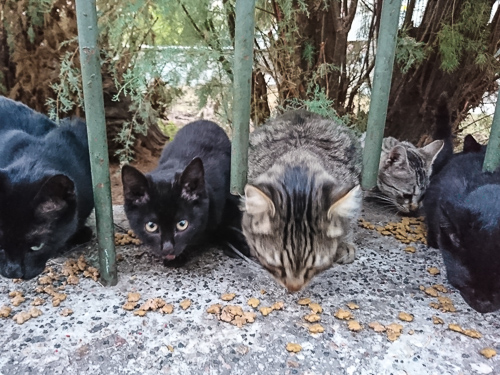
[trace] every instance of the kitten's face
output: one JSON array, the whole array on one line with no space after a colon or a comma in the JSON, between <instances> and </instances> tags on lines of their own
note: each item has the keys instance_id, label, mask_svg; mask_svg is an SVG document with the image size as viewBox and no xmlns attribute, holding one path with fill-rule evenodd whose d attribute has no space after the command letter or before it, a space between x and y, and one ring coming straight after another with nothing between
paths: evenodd
<instances>
[{"instance_id":1,"label":"kitten's face","mask_svg":"<svg viewBox=\"0 0 500 375\"><path fill-rule=\"evenodd\" d=\"M53 176L37 183L11 185L7 176L0 172L0 274L5 277L12 278L30 279L40 274L44 270L47 260L55 255L62 249L77 227L75 191L73 183L68 177L61 175Z\"/></svg>"},{"instance_id":2,"label":"kitten's face","mask_svg":"<svg viewBox=\"0 0 500 375\"><path fill-rule=\"evenodd\" d=\"M203 164L199 158L195 158L185 169L182 173L177 174L174 181L153 181L131 166L124 166L122 170L125 204L125 211L131 227L144 244L148 246L155 255L167 261L173 260L181 254L187 246L192 245L202 236L207 225L209 202L204 182L204 175Z\"/></svg>"},{"instance_id":3,"label":"kitten's face","mask_svg":"<svg viewBox=\"0 0 500 375\"><path fill-rule=\"evenodd\" d=\"M459 290L466 303L479 312L484 313L500 310L500 185L487 185L478 189L466 198L476 207L481 207L482 213L462 207L454 207L449 204L443 205L438 240L439 245L447 271L447 277L450 283Z\"/></svg>"},{"instance_id":4,"label":"kitten's face","mask_svg":"<svg viewBox=\"0 0 500 375\"><path fill-rule=\"evenodd\" d=\"M277 281L291 292L300 291L317 274L331 267L336 258L340 237L346 234L345 219L359 209L361 199L359 186L347 192L336 189L332 186L326 186L318 191L305 193L293 191L289 194L270 185L253 186L248 184L245 189L245 210L242 221L242 228L252 253Z\"/></svg>"},{"instance_id":5,"label":"kitten's face","mask_svg":"<svg viewBox=\"0 0 500 375\"><path fill-rule=\"evenodd\" d=\"M412 213L418 210L429 181L432 170L432 164L444 145L443 141L437 140L422 148L418 149L413 147L407 148L398 143L387 152L383 152L381 156L378 176L377 181L377 187L383 195L382 199L394 206L402 213Z\"/></svg>"}]
</instances>

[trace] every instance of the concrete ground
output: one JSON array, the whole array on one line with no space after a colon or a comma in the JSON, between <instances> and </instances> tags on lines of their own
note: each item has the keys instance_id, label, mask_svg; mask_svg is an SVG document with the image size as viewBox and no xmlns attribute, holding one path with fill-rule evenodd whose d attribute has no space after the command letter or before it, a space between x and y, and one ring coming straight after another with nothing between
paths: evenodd
<instances>
[{"instance_id":1,"label":"concrete ground","mask_svg":"<svg viewBox=\"0 0 500 375\"><path fill-rule=\"evenodd\" d=\"M214 248L181 269L166 268L138 246L130 245L116 248L122 260L118 262L119 282L116 287L104 287L91 279L82 277L77 285L66 285L62 291L68 296L58 307L53 307L49 295L37 292L38 280L17 283L7 279L0 279L0 305L12 306L10 318L0 318L0 374L10 375L41 374L348 374L500 374L500 356L487 359L478 352L487 346L500 351L500 312L482 315L469 308L446 280L444 267L438 251L419 244L414 254L403 251L406 246L392 237L385 237L373 230L358 228L356 236L358 254L354 264L334 267L315 278L306 289L296 294L289 294L266 273L253 264L224 256L220 250ZM214 303L240 305L246 311L257 311L256 321L240 328L219 320L205 310ZM140 292L140 304L150 298L160 297L175 306L172 315L149 310L142 318L122 308L129 292ZM322 306L321 321L325 333L310 334L303 318L311 309L296 302L305 296ZM430 306L439 300L424 293L419 287L441 284L451 292L440 295L451 298L457 312L443 312ZM84 254L88 262L96 264L97 248L95 243L50 262L56 274L66 260ZM362 326L360 333L350 331L345 320L338 320L333 314L340 308L347 309L347 302L354 302L360 307L351 313ZM45 299L46 303L38 307L43 314L19 325L11 318L13 314L29 310L36 297ZM403 327L401 336L392 343L386 333L376 332L367 325L375 320L382 324L400 323ZM373 223L382 225L397 218L367 205L362 217ZM250 297L259 298L263 307L282 300L285 307L266 316L246 304ZM472 338L448 329L450 323L481 332L482 338ZM23 291L26 301L13 308L8 293L15 290ZM286 345L291 342L301 344L302 350L296 354L287 352ZM408 323L397 318L400 312L412 313L414 320ZM126 221L118 206L114 221L126 227ZM229 303L221 300L222 293L236 293L235 299ZM193 302L187 310L182 310L178 304L186 298ZM436 267L442 272L434 276L427 271L429 267ZM51 282L55 287L62 285L66 277ZM74 313L65 317L60 314L67 307ZM441 318L445 324L433 324L433 316Z\"/></svg>"}]
</instances>

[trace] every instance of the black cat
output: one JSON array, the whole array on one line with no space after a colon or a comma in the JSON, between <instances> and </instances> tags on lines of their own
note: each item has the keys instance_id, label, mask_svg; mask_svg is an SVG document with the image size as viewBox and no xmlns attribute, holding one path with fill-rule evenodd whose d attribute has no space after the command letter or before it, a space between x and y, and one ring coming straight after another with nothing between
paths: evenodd
<instances>
[{"instance_id":1,"label":"black cat","mask_svg":"<svg viewBox=\"0 0 500 375\"><path fill-rule=\"evenodd\" d=\"M450 283L459 290L463 298L472 308L482 313L491 312L500 309L500 169L491 174L482 172L484 157L484 147L472 144L473 137L463 153L455 155L437 176L433 178L424 198L424 202L428 231L428 242L431 247L440 248L447 271L447 277Z\"/></svg>"},{"instance_id":2,"label":"black cat","mask_svg":"<svg viewBox=\"0 0 500 375\"><path fill-rule=\"evenodd\" d=\"M156 169L145 175L131 166L124 166L122 170L122 178L124 193L124 208L131 227L138 236L151 250L154 254L164 260L165 264L179 266L187 260L186 255L193 251L200 245L213 240L226 240L230 238L243 238L239 231L241 219L241 214L237 206L238 200L229 194L231 145L226 133L216 124L210 121L200 120L184 126L164 149ZM240 249L247 253L246 247L241 248L242 243L238 240Z\"/></svg>"},{"instance_id":3,"label":"black cat","mask_svg":"<svg viewBox=\"0 0 500 375\"><path fill-rule=\"evenodd\" d=\"M30 279L42 272L48 259L67 249L71 245L88 241L93 233L84 223L93 208L93 200L86 128L85 123L79 119L64 119L59 126L43 115L34 111L20 103L0 96L0 273L3 277Z\"/></svg>"}]
</instances>

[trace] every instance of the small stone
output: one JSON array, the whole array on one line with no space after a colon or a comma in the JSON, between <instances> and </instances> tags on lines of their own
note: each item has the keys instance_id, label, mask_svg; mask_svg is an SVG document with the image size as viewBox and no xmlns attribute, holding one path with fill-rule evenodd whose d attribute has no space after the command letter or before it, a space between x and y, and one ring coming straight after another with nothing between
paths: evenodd
<instances>
[{"instance_id":1,"label":"small stone","mask_svg":"<svg viewBox=\"0 0 500 375\"><path fill-rule=\"evenodd\" d=\"M497 354L495 349L488 347L481 350L480 353L482 355L488 359L492 358L493 357Z\"/></svg>"},{"instance_id":2,"label":"small stone","mask_svg":"<svg viewBox=\"0 0 500 375\"><path fill-rule=\"evenodd\" d=\"M191 301L190 299L186 299L184 300L179 304L182 309L184 310L188 309L191 305Z\"/></svg>"},{"instance_id":3,"label":"small stone","mask_svg":"<svg viewBox=\"0 0 500 375\"><path fill-rule=\"evenodd\" d=\"M296 343L287 343L286 348L287 351L290 352L296 353L301 351L302 349L301 345L300 345Z\"/></svg>"},{"instance_id":4,"label":"small stone","mask_svg":"<svg viewBox=\"0 0 500 375\"><path fill-rule=\"evenodd\" d=\"M236 295L237 294L231 293L226 293L222 295L221 298L224 301L230 301L234 299Z\"/></svg>"},{"instance_id":5,"label":"small stone","mask_svg":"<svg viewBox=\"0 0 500 375\"><path fill-rule=\"evenodd\" d=\"M261 289L260 292L262 295L266 294L267 292L263 289Z\"/></svg>"},{"instance_id":6,"label":"small stone","mask_svg":"<svg viewBox=\"0 0 500 375\"><path fill-rule=\"evenodd\" d=\"M254 308L256 308L260 303L260 301L258 299L254 298L250 298L247 303L250 306Z\"/></svg>"}]
</instances>

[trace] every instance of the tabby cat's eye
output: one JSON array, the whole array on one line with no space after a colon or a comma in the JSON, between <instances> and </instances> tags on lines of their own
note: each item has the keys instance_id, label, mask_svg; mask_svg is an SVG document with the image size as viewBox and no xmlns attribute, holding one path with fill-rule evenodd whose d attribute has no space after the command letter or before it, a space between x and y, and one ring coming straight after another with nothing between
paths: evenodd
<instances>
[{"instance_id":1,"label":"tabby cat's eye","mask_svg":"<svg viewBox=\"0 0 500 375\"><path fill-rule=\"evenodd\" d=\"M176 226L177 228L177 230L182 231L186 230L188 226L188 221L186 220L182 220L178 222Z\"/></svg>"},{"instance_id":2,"label":"tabby cat's eye","mask_svg":"<svg viewBox=\"0 0 500 375\"><path fill-rule=\"evenodd\" d=\"M43 242L41 243L37 246L32 246L31 249L33 251L38 251L42 249L45 244Z\"/></svg>"},{"instance_id":3,"label":"tabby cat's eye","mask_svg":"<svg viewBox=\"0 0 500 375\"><path fill-rule=\"evenodd\" d=\"M156 223L152 222L147 222L145 226L146 231L152 233L157 232L158 228L158 225Z\"/></svg>"}]
</instances>

